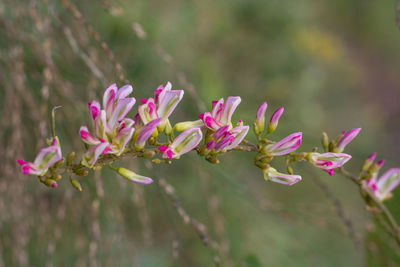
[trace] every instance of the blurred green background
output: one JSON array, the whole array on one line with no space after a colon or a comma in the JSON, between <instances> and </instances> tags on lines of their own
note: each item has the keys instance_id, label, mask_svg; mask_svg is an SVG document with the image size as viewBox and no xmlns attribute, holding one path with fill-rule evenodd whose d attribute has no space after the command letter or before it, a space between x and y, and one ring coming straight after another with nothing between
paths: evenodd
<instances>
[{"instance_id":1,"label":"blurred green background","mask_svg":"<svg viewBox=\"0 0 400 267\"><path fill-rule=\"evenodd\" d=\"M294 170L304 178L302 182L290 187L263 181L262 173L253 165L253 155L241 151L222 157L220 165L213 165L191 153L170 165L152 165L149 161L126 159L121 164L154 179L164 178L173 186L183 206L191 216L205 225L209 236L221 245L219 253L204 245L191 226L184 223L157 182L147 186L134 185L106 169L80 180L85 190L81 193L74 190L65 176L55 190L43 186L33 176L22 176L15 162L16 158L32 159L50 135L48 124L50 110L55 106L62 106L57 112L57 133L60 137L64 155L71 151L84 151L77 132L81 125L88 125L87 102L101 97L105 87L112 83L133 85L136 99L150 97L158 85L170 80L174 89L185 89L185 96L171 118L172 122L192 120L205 109L210 110L212 100L231 95L240 95L243 101L234 115L234 121L241 119L252 125L258 105L265 101L269 104L268 117L276 107L285 106L278 130L271 137L276 140L296 131L303 131L302 152L318 146L322 130L333 136L344 130L362 126L362 132L347 150L354 158L346 166L356 173L365 158L374 151L387 162L384 168L399 167L400 99L400 35L396 23L396 1L350 0L313 1L265 0L139 1L1 0L0 5L0 78L1 122L0 133L0 266L213 266L217 256L223 266L398 266L400 259L398 246L372 219L355 186L339 175L331 176L300 163ZM340 202L345 216L353 224L351 234L329 198L320 187L324 183ZM400 190L395 190L396 196L387 202L394 215L400 220ZM283 171L285 167L279 161L276 166ZM250 132L247 139L255 140Z\"/></svg>"}]
</instances>

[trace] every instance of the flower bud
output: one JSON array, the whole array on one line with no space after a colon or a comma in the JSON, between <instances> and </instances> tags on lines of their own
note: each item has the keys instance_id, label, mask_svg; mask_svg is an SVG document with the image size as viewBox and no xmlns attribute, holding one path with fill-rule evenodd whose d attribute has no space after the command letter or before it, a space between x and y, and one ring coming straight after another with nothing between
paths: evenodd
<instances>
[{"instance_id":1,"label":"flower bud","mask_svg":"<svg viewBox=\"0 0 400 267\"><path fill-rule=\"evenodd\" d=\"M70 182L73 187L77 190L81 192L82 192L82 187L80 183L76 180L71 177L70 178Z\"/></svg>"},{"instance_id":2,"label":"flower bud","mask_svg":"<svg viewBox=\"0 0 400 267\"><path fill-rule=\"evenodd\" d=\"M303 152L296 154L294 157L294 161L298 162L301 161L302 161L307 157L308 153L304 152Z\"/></svg>"},{"instance_id":3,"label":"flower bud","mask_svg":"<svg viewBox=\"0 0 400 267\"><path fill-rule=\"evenodd\" d=\"M372 154L364 161L364 162L361 168L362 173L363 172L366 171L370 168L374 161L376 157L377 153L376 152Z\"/></svg>"},{"instance_id":4,"label":"flower bud","mask_svg":"<svg viewBox=\"0 0 400 267\"><path fill-rule=\"evenodd\" d=\"M206 144L206 149L208 150L212 150L214 148L215 144L215 140L212 140Z\"/></svg>"},{"instance_id":5,"label":"flower bud","mask_svg":"<svg viewBox=\"0 0 400 267\"><path fill-rule=\"evenodd\" d=\"M255 127L254 130L256 135L260 135L264 130L265 126L265 113L267 109L268 104L265 102L264 103L260 105L257 112L256 119L254 126Z\"/></svg>"},{"instance_id":6,"label":"flower bud","mask_svg":"<svg viewBox=\"0 0 400 267\"><path fill-rule=\"evenodd\" d=\"M209 156L211 157L206 157L206 160L213 164L219 164L220 162L216 156Z\"/></svg>"},{"instance_id":7,"label":"flower bud","mask_svg":"<svg viewBox=\"0 0 400 267\"><path fill-rule=\"evenodd\" d=\"M155 159L154 159L151 161L155 164L160 164L161 162L161 160L157 158Z\"/></svg>"},{"instance_id":8,"label":"flower bud","mask_svg":"<svg viewBox=\"0 0 400 267\"><path fill-rule=\"evenodd\" d=\"M236 124L235 127L242 126L244 126L244 124L243 120L239 120Z\"/></svg>"},{"instance_id":9,"label":"flower bud","mask_svg":"<svg viewBox=\"0 0 400 267\"><path fill-rule=\"evenodd\" d=\"M287 172L291 175L293 175L294 172L292 167L288 165L287 168Z\"/></svg>"},{"instance_id":10,"label":"flower bud","mask_svg":"<svg viewBox=\"0 0 400 267\"><path fill-rule=\"evenodd\" d=\"M165 133L167 136L171 136L173 133L173 129L171 125L169 120L167 118L166 122Z\"/></svg>"},{"instance_id":11,"label":"flower bud","mask_svg":"<svg viewBox=\"0 0 400 267\"><path fill-rule=\"evenodd\" d=\"M63 166L65 160L64 159L63 157L62 159L56 162L53 166L53 168L58 168L62 166Z\"/></svg>"},{"instance_id":12,"label":"flower bud","mask_svg":"<svg viewBox=\"0 0 400 267\"><path fill-rule=\"evenodd\" d=\"M43 182L46 186L54 188L56 188L58 185L56 181L52 179L49 178L47 179Z\"/></svg>"},{"instance_id":13,"label":"flower bud","mask_svg":"<svg viewBox=\"0 0 400 267\"><path fill-rule=\"evenodd\" d=\"M372 164L370 168L368 169L368 173L372 174L376 174L381 169L384 164L384 160L381 160L376 163Z\"/></svg>"},{"instance_id":14,"label":"flower bud","mask_svg":"<svg viewBox=\"0 0 400 267\"><path fill-rule=\"evenodd\" d=\"M322 135L321 141L323 148L325 151L328 150L329 144L329 138L326 132L323 132Z\"/></svg>"},{"instance_id":15,"label":"flower bud","mask_svg":"<svg viewBox=\"0 0 400 267\"><path fill-rule=\"evenodd\" d=\"M268 168L271 166L267 163L265 163L258 161L254 163L256 164L255 165L261 169L263 170Z\"/></svg>"},{"instance_id":16,"label":"flower bud","mask_svg":"<svg viewBox=\"0 0 400 267\"><path fill-rule=\"evenodd\" d=\"M145 150L143 154L143 157L146 158L151 158L155 156L156 152L153 150Z\"/></svg>"},{"instance_id":17,"label":"flower bud","mask_svg":"<svg viewBox=\"0 0 400 267\"><path fill-rule=\"evenodd\" d=\"M60 174L56 174L52 176L51 179L56 180L54 181L58 181L61 180L62 176Z\"/></svg>"},{"instance_id":18,"label":"flower bud","mask_svg":"<svg viewBox=\"0 0 400 267\"><path fill-rule=\"evenodd\" d=\"M67 157L66 160L66 164L67 166L71 165L73 161L75 158L75 152L70 152Z\"/></svg>"},{"instance_id":19,"label":"flower bud","mask_svg":"<svg viewBox=\"0 0 400 267\"><path fill-rule=\"evenodd\" d=\"M74 173L79 176L87 176L88 174L88 170L83 166L79 166L74 168L73 169L73 173Z\"/></svg>"},{"instance_id":20,"label":"flower bud","mask_svg":"<svg viewBox=\"0 0 400 267\"><path fill-rule=\"evenodd\" d=\"M139 184L150 184L154 181L151 178L140 175L137 174L132 171L121 167L117 169L117 173L121 175L123 177L129 180Z\"/></svg>"},{"instance_id":21,"label":"flower bud","mask_svg":"<svg viewBox=\"0 0 400 267\"><path fill-rule=\"evenodd\" d=\"M270 121L268 125L268 133L271 133L275 131L278 125L279 120L284 111L284 108L282 107L276 110L271 117Z\"/></svg>"},{"instance_id":22,"label":"flower bud","mask_svg":"<svg viewBox=\"0 0 400 267\"><path fill-rule=\"evenodd\" d=\"M333 141L329 142L328 149L329 152L332 152L336 150L336 143L332 140Z\"/></svg>"},{"instance_id":23,"label":"flower bud","mask_svg":"<svg viewBox=\"0 0 400 267\"><path fill-rule=\"evenodd\" d=\"M195 121L190 121L182 122L175 124L174 129L174 130L179 132L184 131L188 129L193 128L202 127L204 124L202 120L197 120Z\"/></svg>"}]
</instances>

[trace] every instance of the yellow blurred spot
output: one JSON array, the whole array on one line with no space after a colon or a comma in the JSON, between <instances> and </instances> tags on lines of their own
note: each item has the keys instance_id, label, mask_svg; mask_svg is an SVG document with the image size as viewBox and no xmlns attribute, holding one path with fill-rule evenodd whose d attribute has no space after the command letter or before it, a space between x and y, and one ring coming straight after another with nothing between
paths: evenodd
<instances>
[{"instance_id":1,"label":"yellow blurred spot","mask_svg":"<svg viewBox=\"0 0 400 267\"><path fill-rule=\"evenodd\" d=\"M308 54L313 57L326 63L335 63L343 58L343 47L340 39L331 34L319 30L311 29L300 29L294 36L294 43L297 48Z\"/></svg>"}]
</instances>

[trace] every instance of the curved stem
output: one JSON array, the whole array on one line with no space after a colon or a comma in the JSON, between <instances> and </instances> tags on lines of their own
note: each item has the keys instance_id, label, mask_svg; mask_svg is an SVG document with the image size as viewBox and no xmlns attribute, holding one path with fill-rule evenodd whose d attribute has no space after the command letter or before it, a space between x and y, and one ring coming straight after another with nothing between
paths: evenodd
<instances>
[{"instance_id":1,"label":"curved stem","mask_svg":"<svg viewBox=\"0 0 400 267\"><path fill-rule=\"evenodd\" d=\"M400 229L399 225L394 217L384 203L375 197L375 196L372 192L368 190L364 190L360 181L357 177L353 175L342 167L342 168L338 169L338 172L359 186L360 190L360 192L366 203L372 202L375 206L379 208L380 210L384 215L390 224L391 228L392 228L390 232L389 229L384 228L388 233L394 237L399 246L400 246Z\"/></svg>"}]
</instances>

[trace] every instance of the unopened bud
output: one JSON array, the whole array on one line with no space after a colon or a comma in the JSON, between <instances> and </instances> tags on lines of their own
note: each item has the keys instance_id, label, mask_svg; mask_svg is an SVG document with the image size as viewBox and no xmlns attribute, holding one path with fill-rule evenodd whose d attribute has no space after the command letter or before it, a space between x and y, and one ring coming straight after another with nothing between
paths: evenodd
<instances>
[{"instance_id":1,"label":"unopened bud","mask_svg":"<svg viewBox=\"0 0 400 267\"><path fill-rule=\"evenodd\" d=\"M65 160L64 159L63 157L62 159L56 162L53 166L53 168L58 168L62 166L63 166Z\"/></svg>"},{"instance_id":2,"label":"unopened bud","mask_svg":"<svg viewBox=\"0 0 400 267\"><path fill-rule=\"evenodd\" d=\"M372 164L370 168L368 169L368 173L372 174L376 174L381 169L384 164L384 160L381 160L376 163Z\"/></svg>"},{"instance_id":3,"label":"unopened bud","mask_svg":"<svg viewBox=\"0 0 400 267\"><path fill-rule=\"evenodd\" d=\"M235 127L242 126L244 125L243 120L239 120L236 124Z\"/></svg>"},{"instance_id":4,"label":"unopened bud","mask_svg":"<svg viewBox=\"0 0 400 267\"><path fill-rule=\"evenodd\" d=\"M158 137L159 133L158 129L157 128L152 132L151 137L153 137L155 139Z\"/></svg>"},{"instance_id":5,"label":"unopened bud","mask_svg":"<svg viewBox=\"0 0 400 267\"><path fill-rule=\"evenodd\" d=\"M47 186L52 188L56 188L58 185L56 181L52 179L48 178L49 179L46 179L43 183Z\"/></svg>"},{"instance_id":6,"label":"unopened bud","mask_svg":"<svg viewBox=\"0 0 400 267\"><path fill-rule=\"evenodd\" d=\"M261 169L263 170L268 168L271 166L267 163L265 163L258 161L254 163L256 164L255 165Z\"/></svg>"},{"instance_id":7,"label":"unopened bud","mask_svg":"<svg viewBox=\"0 0 400 267\"><path fill-rule=\"evenodd\" d=\"M275 131L278 125L279 120L284 111L284 110L283 106L275 111L271 117L270 121L268 125L268 133L271 133Z\"/></svg>"},{"instance_id":8,"label":"unopened bud","mask_svg":"<svg viewBox=\"0 0 400 267\"><path fill-rule=\"evenodd\" d=\"M295 155L294 157L294 161L303 161L309 154L305 152L301 152L301 153Z\"/></svg>"},{"instance_id":9,"label":"unopened bud","mask_svg":"<svg viewBox=\"0 0 400 267\"><path fill-rule=\"evenodd\" d=\"M150 145L154 145L156 141L157 140L153 137L150 137L148 141L148 142Z\"/></svg>"},{"instance_id":10,"label":"unopened bud","mask_svg":"<svg viewBox=\"0 0 400 267\"><path fill-rule=\"evenodd\" d=\"M219 159L218 161L217 157L213 156L211 157L206 157L206 160L213 164L219 164Z\"/></svg>"},{"instance_id":11,"label":"unopened bud","mask_svg":"<svg viewBox=\"0 0 400 267\"><path fill-rule=\"evenodd\" d=\"M151 158L155 156L156 152L153 150L145 150L143 154L143 157L146 158Z\"/></svg>"},{"instance_id":12,"label":"unopened bud","mask_svg":"<svg viewBox=\"0 0 400 267\"><path fill-rule=\"evenodd\" d=\"M322 135L321 142L324 149L324 150L328 150L329 146L329 138L326 132L323 132Z\"/></svg>"},{"instance_id":13,"label":"unopened bud","mask_svg":"<svg viewBox=\"0 0 400 267\"><path fill-rule=\"evenodd\" d=\"M165 129L165 134L169 136L172 134L173 134L173 130L171 125L168 119L167 120L167 121Z\"/></svg>"},{"instance_id":14,"label":"unopened bud","mask_svg":"<svg viewBox=\"0 0 400 267\"><path fill-rule=\"evenodd\" d=\"M70 152L67 157L66 160L66 164L67 166L71 165L73 161L75 158L75 152Z\"/></svg>"},{"instance_id":15,"label":"unopened bud","mask_svg":"<svg viewBox=\"0 0 400 267\"><path fill-rule=\"evenodd\" d=\"M174 129L176 131L181 132L191 128L194 128L203 126L204 124L202 120L198 120L194 121L190 121L182 122L175 124Z\"/></svg>"},{"instance_id":16,"label":"unopened bud","mask_svg":"<svg viewBox=\"0 0 400 267\"><path fill-rule=\"evenodd\" d=\"M82 192L82 187L80 183L76 180L71 177L70 178L70 182L73 187L77 190L81 192Z\"/></svg>"},{"instance_id":17,"label":"unopened bud","mask_svg":"<svg viewBox=\"0 0 400 267\"><path fill-rule=\"evenodd\" d=\"M287 172L292 175L294 172L292 167L288 165L287 168Z\"/></svg>"},{"instance_id":18,"label":"unopened bud","mask_svg":"<svg viewBox=\"0 0 400 267\"><path fill-rule=\"evenodd\" d=\"M367 172L367 173L364 174L361 178L361 180L368 180L374 177L373 176L372 174Z\"/></svg>"},{"instance_id":19,"label":"unopened bud","mask_svg":"<svg viewBox=\"0 0 400 267\"><path fill-rule=\"evenodd\" d=\"M332 140L333 141L329 142L328 149L329 152L334 152L336 149L336 143Z\"/></svg>"},{"instance_id":20,"label":"unopened bud","mask_svg":"<svg viewBox=\"0 0 400 267\"><path fill-rule=\"evenodd\" d=\"M161 160L157 158L158 159L154 159L153 158L152 163L156 164L160 164L161 162Z\"/></svg>"},{"instance_id":21,"label":"unopened bud","mask_svg":"<svg viewBox=\"0 0 400 267\"><path fill-rule=\"evenodd\" d=\"M364 162L361 168L361 172L366 171L370 168L374 161L376 157L376 152L372 154L371 154Z\"/></svg>"},{"instance_id":22,"label":"unopened bud","mask_svg":"<svg viewBox=\"0 0 400 267\"><path fill-rule=\"evenodd\" d=\"M265 114L267 107L267 103L265 102L259 106L256 117L256 121L254 123L254 129L255 133L257 136L261 134L264 130L265 126Z\"/></svg>"},{"instance_id":23,"label":"unopened bud","mask_svg":"<svg viewBox=\"0 0 400 267\"><path fill-rule=\"evenodd\" d=\"M51 179L56 180L54 181L58 181L61 180L62 176L60 174L56 174L52 176Z\"/></svg>"},{"instance_id":24,"label":"unopened bud","mask_svg":"<svg viewBox=\"0 0 400 267\"><path fill-rule=\"evenodd\" d=\"M85 167L81 166L82 167L74 168L73 171L74 173L79 176L86 176L88 175L88 171Z\"/></svg>"}]
</instances>

